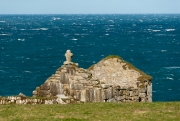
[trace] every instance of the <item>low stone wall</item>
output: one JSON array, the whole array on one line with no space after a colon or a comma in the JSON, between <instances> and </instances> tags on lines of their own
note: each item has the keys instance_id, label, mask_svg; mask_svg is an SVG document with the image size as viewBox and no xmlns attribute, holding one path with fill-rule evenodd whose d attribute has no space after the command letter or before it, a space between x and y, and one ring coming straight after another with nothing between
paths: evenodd
<instances>
[{"instance_id":1,"label":"low stone wall","mask_svg":"<svg viewBox=\"0 0 180 121\"><path fill-rule=\"evenodd\" d=\"M125 87L116 86L105 84L99 84L98 81L93 80L95 81L91 82L93 81L88 81L92 83L90 84L85 83L67 84L63 84L59 82L51 82L50 84L46 83L42 85L41 86L37 91L36 89L38 95L33 95L35 96L46 97L52 94L49 93L52 92L56 95L65 95L63 96L70 100L73 99L77 101L84 102L118 102L116 103L123 102L152 102L152 86L151 82L147 83L147 85L145 85L145 88L141 88ZM54 85L59 85L55 87L54 86ZM60 92L59 94L59 90L61 90ZM53 90L53 91L51 90L52 88Z\"/></svg>"},{"instance_id":2,"label":"low stone wall","mask_svg":"<svg viewBox=\"0 0 180 121\"><path fill-rule=\"evenodd\" d=\"M82 90L80 92L81 95L79 96L75 96L78 94L76 93L74 97L75 98L78 100L85 102L118 102L116 103L123 102L152 102L148 100L148 97L147 90L143 90L131 88L120 88L119 86L113 87L114 86L104 84L102 87L103 88L97 88Z\"/></svg>"},{"instance_id":3,"label":"low stone wall","mask_svg":"<svg viewBox=\"0 0 180 121\"><path fill-rule=\"evenodd\" d=\"M31 98L16 96L7 96L9 97L4 97L0 98L0 105L9 104L58 104L57 100L56 102L57 99L45 99Z\"/></svg>"}]
</instances>

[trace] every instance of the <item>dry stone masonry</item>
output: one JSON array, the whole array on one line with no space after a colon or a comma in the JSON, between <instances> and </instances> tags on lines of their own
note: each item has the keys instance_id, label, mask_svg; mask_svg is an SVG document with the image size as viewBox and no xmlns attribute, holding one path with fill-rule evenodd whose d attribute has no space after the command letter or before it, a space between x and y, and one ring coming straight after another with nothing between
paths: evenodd
<instances>
[{"instance_id":1,"label":"dry stone masonry","mask_svg":"<svg viewBox=\"0 0 180 121\"><path fill-rule=\"evenodd\" d=\"M78 64L71 62L71 58L73 54L68 50L65 55L66 56L66 60L63 65L59 68L57 70L54 74L45 81L45 83L38 87L33 92L33 97L52 97L56 96L60 99L66 100L66 102L70 103L75 101L82 102L152 102L152 77L147 75L119 57L117 56L109 56L105 58L96 64L92 66L88 69L78 68Z\"/></svg>"},{"instance_id":2,"label":"dry stone masonry","mask_svg":"<svg viewBox=\"0 0 180 121\"><path fill-rule=\"evenodd\" d=\"M66 60L62 66L56 70L56 72L45 81L45 83L38 87L33 91L33 97L29 98L23 95L16 96L0 97L0 104L13 104L11 103L18 104L66 104L70 103L83 102L83 103L88 102L152 102L152 77L146 74L135 67L118 56L109 56L103 59L99 62L97 64L93 65L88 69L79 68L77 63L72 63L72 57L73 55L69 49L65 54Z\"/></svg>"}]
</instances>

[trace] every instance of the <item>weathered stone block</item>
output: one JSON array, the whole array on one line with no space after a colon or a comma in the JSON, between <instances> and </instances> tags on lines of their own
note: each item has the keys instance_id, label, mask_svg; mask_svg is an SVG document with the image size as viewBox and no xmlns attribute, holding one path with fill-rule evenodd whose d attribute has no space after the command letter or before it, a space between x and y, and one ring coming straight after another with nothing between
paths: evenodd
<instances>
[{"instance_id":1,"label":"weathered stone block","mask_svg":"<svg viewBox=\"0 0 180 121\"><path fill-rule=\"evenodd\" d=\"M138 90L134 90L134 95L137 96L139 95L139 90L137 89Z\"/></svg>"},{"instance_id":2,"label":"weathered stone block","mask_svg":"<svg viewBox=\"0 0 180 121\"><path fill-rule=\"evenodd\" d=\"M132 91L130 91L130 95L131 97L134 96L134 92Z\"/></svg>"},{"instance_id":3,"label":"weathered stone block","mask_svg":"<svg viewBox=\"0 0 180 121\"><path fill-rule=\"evenodd\" d=\"M56 96L58 94L63 94L64 92L63 84L55 82L51 82L50 85L50 92L52 96Z\"/></svg>"},{"instance_id":4,"label":"weathered stone block","mask_svg":"<svg viewBox=\"0 0 180 121\"><path fill-rule=\"evenodd\" d=\"M79 102L81 98L81 92L77 90L76 93L76 98Z\"/></svg>"},{"instance_id":5,"label":"weathered stone block","mask_svg":"<svg viewBox=\"0 0 180 121\"><path fill-rule=\"evenodd\" d=\"M45 84L41 85L40 89L43 90L49 90L50 88L48 84L47 83L43 83Z\"/></svg>"},{"instance_id":6,"label":"weathered stone block","mask_svg":"<svg viewBox=\"0 0 180 121\"><path fill-rule=\"evenodd\" d=\"M80 75L84 78L88 78L90 76L86 73L80 73Z\"/></svg>"},{"instance_id":7,"label":"weathered stone block","mask_svg":"<svg viewBox=\"0 0 180 121\"><path fill-rule=\"evenodd\" d=\"M123 90L120 90L118 94L120 94L117 96L123 96Z\"/></svg>"},{"instance_id":8,"label":"weathered stone block","mask_svg":"<svg viewBox=\"0 0 180 121\"><path fill-rule=\"evenodd\" d=\"M142 93L146 93L147 92L147 88L141 88L140 91Z\"/></svg>"},{"instance_id":9,"label":"weathered stone block","mask_svg":"<svg viewBox=\"0 0 180 121\"><path fill-rule=\"evenodd\" d=\"M114 88L110 87L107 89L107 98L109 99L113 98L113 89Z\"/></svg>"},{"instance_id":10,"label":"weathered stone block","mask_svg":"<svg viewBox=\"0 0 180 121\"><path fill-rule=\"evenodd\" d=\"M150 96L148 97L147 98L147 102L152 102L152 97Z\"/></svg>"},{"instance_id":11,"label":"weathered stone block","mask_svg":"<svg viewBox=\"0 0 180 121\"><path fill-rule=\"evenodd\" d=\"M49 90L41 90L37 93L39 93L38 96L46 97L50 92Z\"/></svg>"},{"instance_id":12,"label":"weathered stone block","mask_svg":"<svg viewBox=\"0 0 180 121\"><path fill-rule=\"evenodd\" d=\"M37 95L38 94L36 90L34 92L33 90L33 95Z\"/></svg>"},{"instance_id":13,"label":"weathered stone block","mask_svg":"<svg viewBox=\"0 0 180 121\"><path fill-rule=\"evenodd\" d=\"M74 83L73 85L72 83L72 89L76 90L80 90L84 89L84 88L83 84Z\"/></svg>"},{"instance_id":14,"label":"weathered stone block","mask_svg":"<svg viewBox=\"0 0 180 121\"><path fill-rule=\"evenodd\" d=\"M89 101L92 102L94 101L94 90L93 89L89 89Z\"/></svg>"},{"instance_id":15,"label":"weathered stone block","mask_svg":"<svg viewBox=\"0 0 180 121\"><path fill-rule=\"evenodd\" d=\"M147 96L146 95L145 93L139 93L139 97L143 98Z\"/></svg>"},{"instance_id":16,"label":"weathered stone block","mask_svg":"<svg viewBox=\"0 0 180 121\"><path fill-rule=\"evenodd\" d=\"M147 98L145 97L140 97L140 102L147 102Z\"/></svg>"},{"instance_id":17,"label":"weathered stone block","mask_svg":"<svg viewBox=\"0 0 180 121\"><path fill-rule=\"evenodd\" d=\"M106 89L110 87L110 85L106 84L101 84L101 87L104 89Z\"/></svg>"},{"instance_id":18,"label":"weathered stone block","mask_svg":"<svg viewBox=\"0 0 180 121\"><path fill-rule=\"evenodd\" d=\"M129 96L130 96L130 91L126 91L126 95Z\"/></svg>"},{"instance_id":19,"label":"weathered stone block","mask_svg":"<svg viewBox=\"0 0 180 121\"><path fill-rule=\"evenodd\" d=\"M117 99L119 101L125 99L125 95L121 96L118 96Z\"/></svg>"},{"instance_id":20,"label":"weathered stone block","mask_svg":"<svg viewBox=\"0 0 180 121\"><path fill-rule=\"evenodd\" d=\"M80 101L86 102L87 101L86 98L86 89L82 90L81 91Z\"/></svg>"},{"instance_id":21,"label":"weathered stone block","mask_svg":"<svg viewBox=\"0 0 180 121\"><path fill-rule=\"evenodd\" d=\"M122 90L123 95L126 95L127 91L128 90Z\"/></svg>"},{"instance_id":22,"label":"weathered stone block","mask_svg":"<svg viewBox=\"0 0 180 121\"><path fill-rule=\"evenodd\" d=\"M89 89L86 89L86 95L85 99L86 97L86 102L90 102L90 94Z\"/></svg>"},{"instance_id":23,"label":"weathered stone block","mask_svg":"<svg viewBox=\"0 0 180 121\"><path fill-rule=\"evenodd\" d=\"M61 76L60 81L63 85L64 84L69 84L69 79L66 73L62 72L60 78Z\"/></svg>"},{"instance_id":24,"label":"weathered stone block","mask_svg":"<svg viewBox=\"0 0 180 121\"><path fill-rule=\"evenodd\" d=\"M152 95L152 84L149 84L147 87L147 95Z\"/></svg>"},{"instance_id":25,"label":"weathered stone block","mask_svg":"<svg viewBox=\"0 0 180 121\"><path fill-rule=\"evenodd\" d=\"M94 91L94 102L101 102L102 101L101 94L101 88L95 88Z\"/></svg>"}]
</instances>

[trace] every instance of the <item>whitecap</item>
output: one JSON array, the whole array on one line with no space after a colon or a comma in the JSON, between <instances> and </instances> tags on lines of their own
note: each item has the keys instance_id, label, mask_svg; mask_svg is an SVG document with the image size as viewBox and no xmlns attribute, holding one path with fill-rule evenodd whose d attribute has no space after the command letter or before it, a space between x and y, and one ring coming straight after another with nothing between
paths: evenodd
<instances>
[{"instance_id":1,"label":"whitecap","mask_svg":"<svg viewBox=\"0 0 180 121\"><path fill-rule=\"evenodd\" d=\"M107 36L110 34L105 34Z\"/></svg>"},{"instance_id":2,"label":"whitecap","mask_svg":"<svg viewBox=\"0 0 180 121\"><path fill-rule=\"evenodd\" d=\"M0 34L0 36L8 36L10 34Z\"/></svg>"},{"instance_id":3,"label":"whitecap","mask_svg":"<svg viewBox=\"0 0 180 121\"><path fill-rule=\"evenodd\" d=\"M2 23L7 22L5 21L0 21Z\"/></svg>"},{"instance_id":4,"label":"whitecap","mask_svg":"<svg viewBox=\"0 0 180 121\"><path fill-rule=\"evenodd\" d=\"M41 30L39 29L29 29L32 30Z\"/></svg>"},{"instance_id":5,"label":"whitecap","mask_svg":"<svg viewBox=\"0 0 180 121\"><path fill-rule=\"evenodd\" d=\"M167 90L171 90L173 89L169 89Z\"/></svg>"},{"instance_id":6,"label":"whitecap","mask_svg":"<svg viewBox=\"0 0 180 121\"><path fill-rule=\"evenodd\" d=\"M156 34L156 36L166 36L166 34Z\"/></svg>"},{"instance_id":7,"label":"whitecap","mask_svg":"<svg viewBox=\"0 0 180 121\"><path fill-rule=\"evenodd\" d=\"M160 30L151 30L154 32L158 32L162 30Z\"/></svg>"},{"instance_id":8,"label":"whitecap","mask_svg":"<svg viewBox=\"0 0 180 121\"><path fill-rule=\"evenodd\" d=\"M74 34L77 35L81 35L79 34Z\"/></svg>"},{"instance_id":9,"label":"whitecap","mask_svg":"<svg viewBox=\"0 0 180 121\"><path fill-rule=\"evenodd\" d=\"M175 31L175 29L164 29L167 31Z\"/></svg>"},{"instance_id":10,"label":"whitecap","mask_svg":"<svg viewBox=\"0 0 180 121\"><path fill-rule=\"evenodd\" d=\"M48 28L39 28L42 30L48 30Z\"/></svg>"},{"instance_id":11,"label":"whitecap","mask_svg":"<svg viewBox=\"0 0 180 121\"><path fill-rule=\"evenodd\" d=\"M112 20L108 20L108 22L110 22L114 23L114 21Z\"/></svg>"},{"instance_id":12,"label":"whitecap","mask_svg":"<svg viewBox=\"0 0 180 121\"><path fill-rule=\"evenodd\" d=\"M75 38L74 38L71 40L79 40Z\"/></svg>"},{"instance_id":13,"label":"whitecap","mask_svg":"<svg viewBox=\"0 0 180 121\"><path fill-rule=\"evenodd\" d=\"M169 75L174 76L174 74L171 74Z\"/></svg>"},{"instance_id":14,"label":"whitecap","mask_svg":"<svg viewBox=\"0 0 180 121\"><path fill-rule=\"evenodd\" d=\"M30 71L23 71L27 73L33 73Z\"/></svg>"},{"instance_id":15,"label":"whitecap","mask_svg":"<svg viewBox=\"0 0 180 121\"><path fill-rule=\"evenodd\" d=\"M18 41L25 41L25 39L18 39Z\"/></svg>"},{"instance_id":16,"label":"whitecap","mask_svg":"<svg viewBox=\"0 0 180 121\"><path fill-rule=\"evenodd\" d=\"M139 19L140 22L143 22L143 20Z\"/></svg>"},{"instance_id":17,"label":"whitecap","mask_svg":"<svg viewBox=\"0 0 180 121\"><path fill-rule=\"evenodd\" d=\"M173 78L167 77L165 78L169 80L175 80Z\"/></svg>"},{"instance_id":18,"label":"whitecap","mask_svg":"<svg viewBox=\"0 0 180 121\"><path fill-rule=\"evenodd\" d=\"M52 19L55 20L60 20L62 18L57 18L53 17Z\"/></svg>"},{"instance_id":19,"label":"whitecap","mask_svg":"<svg viewBox=\"0 0 180 121\"><path fill-rule=\"evenodd\" d=\"M161 50L161 52L167 52L167 50Z\"/></svg>"},{"instance_id":20,"label":"whitecap","mask_svg":"<svg viewBox=\"0 0 180 121\"><path fill-rule=\"evenodd\" d=\"M170 69L180 69L180 67L173 66L175 67L165 67L163 68Z\"/></svg>"}]
</instances>

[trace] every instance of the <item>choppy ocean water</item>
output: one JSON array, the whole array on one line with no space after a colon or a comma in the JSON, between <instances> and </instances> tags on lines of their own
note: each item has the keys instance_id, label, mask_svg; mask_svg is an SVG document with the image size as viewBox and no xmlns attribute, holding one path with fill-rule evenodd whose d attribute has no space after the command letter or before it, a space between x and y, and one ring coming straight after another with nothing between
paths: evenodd
<instances>
[{"instance_id":1,"label":"choppy ocean water","mask_svg":"<svg viewBox=\"0 0 180 121\"><path fill-rule=\"evenodd\" d=\"M153 101L180 101L180 14L169 14L135 15L128 14L126 15L114 15L0 15L0 96L16 95L21 92L26 95L31 96L34 89L41 84L62 65L65 60L64 54L68 48L74 53L73 62L79 63L79 67L87 68L110 54L119 55L125 60L131 63L141 70L153 77Z\"/></svg>"}]
</instances>

